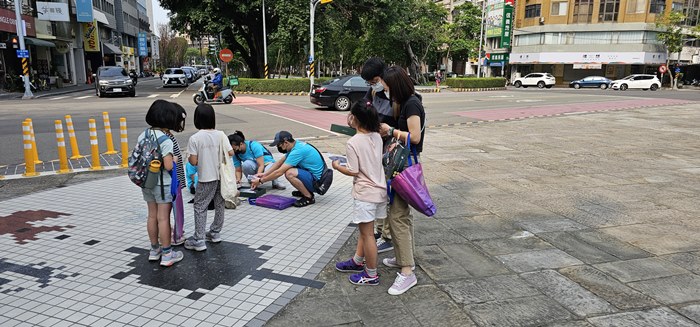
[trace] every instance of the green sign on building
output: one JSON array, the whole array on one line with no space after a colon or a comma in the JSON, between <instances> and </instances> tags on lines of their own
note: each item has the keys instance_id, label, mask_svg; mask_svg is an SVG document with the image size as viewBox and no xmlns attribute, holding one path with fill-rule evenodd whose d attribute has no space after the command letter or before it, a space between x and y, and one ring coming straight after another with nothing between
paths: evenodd
<instances>
[{"instance_id":1,"label":"green sign on building","mask_svg":"<svg viewBox=\"0 0 700 327\"><path fill-rule=\"evenodd\" d=\"M511 34L513 18L514 6L514 0L505 0L503 8L503 16L501 35L501 39L500 44L501 48L509 48L511 45Z\"/></svg>"}]
</instances>

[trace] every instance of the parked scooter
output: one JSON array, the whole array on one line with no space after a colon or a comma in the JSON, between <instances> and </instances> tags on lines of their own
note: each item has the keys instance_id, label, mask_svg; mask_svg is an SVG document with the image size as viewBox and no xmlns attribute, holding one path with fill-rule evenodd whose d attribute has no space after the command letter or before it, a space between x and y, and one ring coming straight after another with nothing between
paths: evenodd
<instances>
[{"instance_id":1,"label":"parked scooter","mask_svg":"<svg viewBox=\"0 0 700 327\"><path fill-rule=\"evenodd\" d=\"M135 70L130 70L129 75L129 76L132 80L134 86L138 85L137 84L138 79L138 75Z\"/></svg>"},{"instance_id":2,"label":"parked scooter","mask_svg":"<svg viewBox=\"0 0 700 327\"><path fill-rule=\"evenodd\" d=\"M199 89L198 92L193 95L193 100L195 104L208 103L210 104L215 103L220 103L231 104L236 97L231 88L225 87L212 95L207 88L209 83L210 78L206 78L202 85Z\"/></svg>"}]
</instances>

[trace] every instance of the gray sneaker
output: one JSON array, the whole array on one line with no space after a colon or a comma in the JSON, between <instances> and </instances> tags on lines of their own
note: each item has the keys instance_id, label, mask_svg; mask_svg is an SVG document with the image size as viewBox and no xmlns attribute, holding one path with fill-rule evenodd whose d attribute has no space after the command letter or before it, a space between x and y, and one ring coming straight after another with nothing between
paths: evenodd
<instances>
[{"instance_id":1,"label":"gray sneaker","mask_svg":"<svg viewBox=\"0 0 700 327\"><path fill-rule=\"evenodd\" d=\"M168 253L163 253L161 259L160 265L163 266L171 266L175 263L180 261L183 259L184 255L181 251L176 251L172 250Z\"/></svg>"},{"instance_id":2,"label":"gray sneaker","mask_svg":"<svg viewBox=\"0 0 700 327\"><path fill-rule=\"evenodd\" d=\"M204 240L197 240L192 237L190 237L185 241L184 246L186 249L190 250L201 251L205 251L207 248L206 244Z\"/></svg>"},{"instance_id":3,"label":"gray sneaker","mask_svg":"<svg viewBox=\"0 0 700 327\"><path fill-rule=\"evenodd\" d=\"M220 238L220 233L216 232L211 232L211 231L206 233L206 240L213 243L218 243L222 241L221 236Z\"/></svg>"},{"instance_id":4,"label":"gray sneaker","mask_svg":"<svg viewBox=\"0 0 700 327\"><path fill-rule=\"evenodd\" d=\"M162 247L158 247L157 249L151 249L149 252L149 256L148 260L151 261L156 261L161 259L162 249Z\"/></svg>"}]
</instances>

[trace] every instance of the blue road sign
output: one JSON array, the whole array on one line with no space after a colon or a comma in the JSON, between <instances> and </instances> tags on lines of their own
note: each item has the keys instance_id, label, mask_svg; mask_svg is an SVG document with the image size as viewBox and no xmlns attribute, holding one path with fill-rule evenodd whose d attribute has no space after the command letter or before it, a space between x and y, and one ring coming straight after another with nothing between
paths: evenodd
<instances>
[{"instance_id":1,"label":"blue road sign","mask_svg":"<svg viewBox=\"0 0 700 327\"><path fill-rule=\"evenodd\" d=\"M309 64L311 64L312 63L314 58L312 58L314 57L310 55L309 58Z\"/></svg>"},{"instance_id":2,"label":"blue road sign","mask_svg":"<svg viewBox=\"0 0 700 327\"><path fill-rule=\"evenodd\" d=\"M681 69L677 67L676 69L675 67L675 73L680 73L681 71Z\"/></svg>"},{"instance_id":3,"label":"blue road sign","mask_svg":"<svg viewBox=\"0 0 700 327\"><path fill-rule=\"evenodd\" d=\"M19 58L29 58L29 50L23 50L17 49L19 50L16 50L18 59Z\"/></svg>"}]
</instances>

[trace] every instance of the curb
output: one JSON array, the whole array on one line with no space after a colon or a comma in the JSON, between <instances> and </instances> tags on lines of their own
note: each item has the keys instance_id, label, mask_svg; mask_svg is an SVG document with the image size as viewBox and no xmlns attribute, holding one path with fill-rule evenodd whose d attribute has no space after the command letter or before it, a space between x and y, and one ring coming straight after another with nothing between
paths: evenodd
<instances>
[{"instance_id":1,"label":"curb","mask_svg":"<svg viewBox=\"0 0 700 327\"><path fill-rule=\"evenodd\" d=\"M454 92L470 92L489 91L497 91L506 90L506 87L497 87L493 88L449 88Z\"/></svg>"},{"instance_id":2,"label":"curb","mask_svg":"<svg viewBox=\"0 0 700 327\"><path fill-rule=\"evenodd\" d=\"M45 97L61 95L92 90L90 89L94 89L94 86L90 86L92 87L79 88L54 92L42 94L35 94L32 99L36 99ZM7 93L3 94L0 94L0 99L6 98L11 99L19 99L23 97L23 93Z\"/></svg>"},{"instance_id":3,"label":"curb","mask_svg":"<svg viewBox=\"0 0 700 327\"><path fill-rule=\"evenodd\" d=\"M235 92L238 94L257 95L267 95L286 96L304 96L309 95L309 91L291 92L266 92L246 91Z\"/></svg>"}]
</instances>

